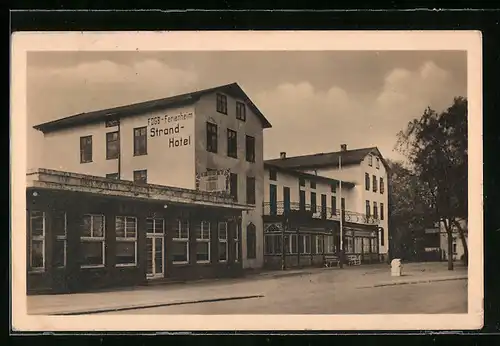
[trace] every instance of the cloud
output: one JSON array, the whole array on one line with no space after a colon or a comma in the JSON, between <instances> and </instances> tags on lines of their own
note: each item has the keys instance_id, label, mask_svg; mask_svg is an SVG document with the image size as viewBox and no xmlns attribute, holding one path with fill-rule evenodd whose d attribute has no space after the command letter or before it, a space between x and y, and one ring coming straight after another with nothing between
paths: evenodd
<instances>
[{"instance_id":1,"label":"cloud","mask_svg":"<svg viewBox=\"0 0 500 346\"><path fill-rule=\"evenodd\" d=\"M396 134L406 126L407 122L420 116L428 105L440 111L450 104L455 96L463 95L464 90L459 90L451 74L431 61L427 61L415 70L397 68L390 71L385 77L382 89L368 94L350 94L339 86L333 85L327 90L317 90L307 82L281 85L273 89L264 91L256 95L255 99L257 104L273 124L273 128L265 131L265 158L273 158L278 156L280 151L287 151L288 155L297 155L338 150L341 143L347 143L350 148L374 146L378 146L386 157L400 157L393 150L396 140Z\"/></svg>"}]
</instances>

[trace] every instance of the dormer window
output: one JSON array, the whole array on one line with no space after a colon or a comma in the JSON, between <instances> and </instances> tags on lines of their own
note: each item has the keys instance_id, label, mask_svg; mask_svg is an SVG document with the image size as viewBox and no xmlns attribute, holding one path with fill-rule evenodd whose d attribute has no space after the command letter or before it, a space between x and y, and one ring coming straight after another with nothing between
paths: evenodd
<instances>
[{"instance_id":1,"label":"dormer window","mask_svg":"<svg viewBox=\"0 0 500 346\"><path fill-rule=\"evenodd\" d=\"M373 157L374 156L370 155L368 157L368 164L369 166L373 166Z\"/></svg>"}]
</instances>

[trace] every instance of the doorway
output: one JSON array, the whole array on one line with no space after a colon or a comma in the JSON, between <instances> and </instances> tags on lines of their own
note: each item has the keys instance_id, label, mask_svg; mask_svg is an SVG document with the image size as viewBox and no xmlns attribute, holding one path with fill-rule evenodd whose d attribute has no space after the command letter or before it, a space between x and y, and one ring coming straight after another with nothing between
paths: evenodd
<instances>
[{"instance_id":1,"label":"doorway","mask_svg":"<svg viewBox=\"0 0 500 346\"><path fill-rule=\"evenodd\" d=\"M146 247L147 267L147 279L163 278L165 272L164 267L165 249L164 242L165 240L164 219L154 218L148 218L147 221Z\"/></svg>"}]
</instances>

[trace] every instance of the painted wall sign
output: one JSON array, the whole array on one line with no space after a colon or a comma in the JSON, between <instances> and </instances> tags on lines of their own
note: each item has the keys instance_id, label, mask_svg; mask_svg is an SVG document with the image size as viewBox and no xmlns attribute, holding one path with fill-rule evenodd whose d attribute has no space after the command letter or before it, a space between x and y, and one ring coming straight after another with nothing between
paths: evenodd
<instances>
[{"instance_id":1,"label":"painted wall sign","mask_svg":"<svg viewBox=\"0 0 500 346\"><path fill-rule=\"evenodd\" d=\"M191 123L194 115L191 111L187 113L182 113L175 115L169 115L157 116L148 118L148 129L149 137L152 138L167 137L168 141L168 145L167 148L173 148L189 146L192 144L192 129L186 129L193 126L185 126L185 124Z\"/></svg>"}]
</instances>

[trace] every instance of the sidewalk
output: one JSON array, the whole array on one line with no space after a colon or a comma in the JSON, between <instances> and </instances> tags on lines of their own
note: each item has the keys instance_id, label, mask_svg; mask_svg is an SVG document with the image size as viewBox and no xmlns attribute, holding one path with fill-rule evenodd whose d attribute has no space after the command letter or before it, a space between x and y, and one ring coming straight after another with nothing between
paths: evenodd
<instances>
[{"instance_id":1,"label":"sidewalk","mask_svg":"<svg viewBox=\"0 0 500 346\"><path fill-rule=\"evenodd\" d=\"M254 273L242 278L230 279L206 280L181 284L171 284L129 288L116 291L72 294L27 296L28 314L78 314L104 312L173 305L190 304L212 301L259 298L278 291L287 291L314 290L324 287L346 290L396 285L438 281L467 279L467 269L458 266L454 271L446 271L446 263L413 263L404 265L402 277L391 277L389 265L382 264L340 268L310 268L301 270L277 271Z\"/></svg>"}]
</instances>

